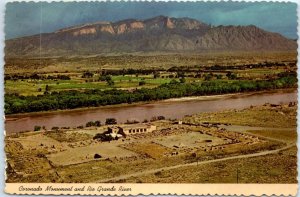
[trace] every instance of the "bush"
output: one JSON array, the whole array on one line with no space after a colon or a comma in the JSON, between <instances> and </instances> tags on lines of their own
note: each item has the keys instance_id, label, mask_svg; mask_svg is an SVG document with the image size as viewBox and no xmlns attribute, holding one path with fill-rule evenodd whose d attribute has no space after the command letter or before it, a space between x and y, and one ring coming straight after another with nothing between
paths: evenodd
<instances>
[{"instance_id":1,"label":"bush","mask_svg":"<svg viewBox=\"0 0 300 197\"><path fill-rule=\"evenodd\" d=\"M42 126L36 126L38 125L34 126L34 131L40 131L41 127Z\"/></svg>"},{"instance_id":2,"label":"bush","mask_svg":"<svg viewBox=\"0 0 300 197\"><path fill-rule=\"evenodd\" d=\"M228 73L227 71L226 77L227 75L228 79L231 79L232 80L237 78L237 75L236 74L229 71Z\"/></svg>"},{"instance_id":3,"label":"bush","mask_svg":"<svg viewBox=\"0 0 300 197\"><path fill-rule=\"evenodd\" d=\"M179 83L176 79L172 79L170 82L170 84L178 84Z\"/></svg>"},{"instance_id":4,"label":"bush","mask_svg":"<svg viewBox=\"0 0 300 197\"><path fill-rule=\"evenodd\" d=\"M97 121L94 122L94 126L99 127L101 126L101 122L97 120Z\"/></svg>"},{"instance_id":5,"label":"bush","mask_svg":"<svg viewBox=\"0 0 300 197\"><path fill-rule=\"evenodd\" d=\"M114 85L114 81L113 80L109 80L108 82L107 80L107 83L109 86L113 86Z\"/></svg>"},{"instance_id":6,"label":"bush","mask_svg":"<svg viewBox=\"0 0 300 197\"><path fill-rule=\"evenodd\" d=\"M90 121L86 123L86 127L90 127L94 126L94 122L92 121Z\"/></svg>"},{"instance_id":7,"label":"bush","mask_svg":"<svg viewBox=\"0 0 300 197\"><path fill-rule=\"evenodd\" d=\"M157 171L159 172L155 172L154 175L159 177L162 176L162 171Z\"/></svg>"},{"instance_id":8,"label":"bush","mask_svg":"<svg viewBox=\"0 0 300 197\"><path fill-rule=\"evenodd\" d=\"M59 129L59 127L52 127L51 131L52 130L58 131Z\"/></svg>"},{"instance_id":9,"label":"bush","mask_svg":"<svg viewBox=\"0 0 300 197\"><path fill-rule=\"evenodd\" d=\"M117 122L115 118L107 118L105 123L106 125L110 125L117 124Z\"/></svg>"},{"instance_id":10,"label":"bush","mask_svg":"<svg viewBox=\"0 0 300 197\"><path fill-rule=\"evenodd\" d=\"M92 122L94 121L90 121L86 123L86 127L90 127L94 126L98 127L101 126L101 122L97 120L98 121Z\"/></svg>"},{"instance_id":11,"label":"bush","mask_svg":"<svg viewBox=\"0 0 300 197\"><path fill-rule=\"evenodd\" d=\"M139 81L139 86L142 86L146 84L147 83L143 80L141 81Z\"/></svg>"},{"instance_id":12,"label":"bush","mask_svg":"<svg viewBox=\"0 0 300 197\"><path fill-rule=\"evenodd\" d=\"M98 159L103 157L102 156L98 154L95 154L94 157L94 159Z\"/></svg>"},{"instance_id":13,"label":"bush","mask_svg":"<svg viewBox=\"0 0 300 197\"><path fill-rule=\"evenodd\" d=\"M165 120L165 117L163 116L158 116L157 119L160 120Z\"/></svg>"},{"instance_id":14,"label":"bush","mask_svg":"<svg viewBox=\"0 0 300 197\"><path fill-rule=\"evenodd\" d=\"M184 78L180 78L180 83L185 83L186 81L186 79Z\"/></svg>"},{"instance_id":15,"label":"bush","mask_svg":"<svg viewBox=\"0 0 300 197\"><path fill-rule=\"evenodd\" d=\"M80 129L83 129L83 126L81 125L76 128Z\"/></svg>"},{"instance_id":16,"label":"bush","mask_svg":"<svg viewBox=\"0 0 300 197\"><path fill-rule=\"evenodd\" d=\"M154 115L150 120L150 122L156 121L157 119L156 115L155 117Z\"/></svg>"},{"instance_id":17,"label":"bush","mask_svg":"<svg viewBox=\"0 0 300 197\"><path fill-rule=\"evenodd\" d=\"M135 120L128 120L124 123L127 124L136 124L140 122L136 120Z\"/></svg>"},{"instance_id":18,"label":"bush","mask_svg":"<svg viewBox=\"0 0 300 197\"><path fill-rule=\"evenodd\" d=\"M211 80L213 77L214 76L210 73L205 75L204 76L204 80L207 81Z\"/></svg>"}]
</instances>

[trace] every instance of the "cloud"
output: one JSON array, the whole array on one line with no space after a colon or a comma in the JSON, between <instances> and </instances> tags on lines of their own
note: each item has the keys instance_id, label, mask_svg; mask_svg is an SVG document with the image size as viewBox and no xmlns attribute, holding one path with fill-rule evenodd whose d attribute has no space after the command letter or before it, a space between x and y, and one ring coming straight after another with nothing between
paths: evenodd
<instances>
[{"instance_id":1,"label":"cloud","mask_svg":"<svg viewBox=\"0 0 300 197\"><path fill-rule=\"evenodd\" d=\"M13 3L7 3L5 19L5 31L7 39L29 35L37 34L40 32L52 32L58 29L74 25L102 20L105 21L116 21L130 18L143 19L153 17L159 15L163 15L175 17L187 17L194 18L213 25L255 25L266 30L280 33L291 38L297 38L297 23L296 10L297 6L295 3L263 2L248 3L242 2L66 2L51 2L53 3L41 2L37 3L31 2Z\"/></svg>"}]
</instances>

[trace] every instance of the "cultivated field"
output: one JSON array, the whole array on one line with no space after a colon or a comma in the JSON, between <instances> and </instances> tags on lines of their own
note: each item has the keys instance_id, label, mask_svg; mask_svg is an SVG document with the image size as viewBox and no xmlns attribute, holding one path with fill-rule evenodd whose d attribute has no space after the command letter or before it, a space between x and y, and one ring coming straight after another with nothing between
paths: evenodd
<instances>
[{"instance_id":1,"label":"cultivated field","mask_svg":"<svg viewBox=\"0 0 300 197\"><path fill-rule=\"evenodd\" d=\"M178 76L178 72L183 72L186 83L198 82L210 80L236 80L230 79L225 75L229 72L233 72L239 79L264 79L267 77L273 77L283 72L296 70L296 53L290 52L277 52L251 53L224 53L202 54L193 55L189 54L167 54L163 55L151 54L120 55L110 56L98 56L46 58L39 59L29 58L27 59L7 58L5 66L5 90L6 94L11 94L15 93L26 96L31 95L42 95L45 91L50 92L55 92L71 90L79 90L100 89L102 90L115 88L120 89L153 88L163 84L168 83L173 79L179 80L182 75ZM100 77L110 75L114 84L109 84L106 79ZM273 66L265 66L264 63L268 63ZM223 67L230 66L226 68Z\"/></svg>"}]
</instances>

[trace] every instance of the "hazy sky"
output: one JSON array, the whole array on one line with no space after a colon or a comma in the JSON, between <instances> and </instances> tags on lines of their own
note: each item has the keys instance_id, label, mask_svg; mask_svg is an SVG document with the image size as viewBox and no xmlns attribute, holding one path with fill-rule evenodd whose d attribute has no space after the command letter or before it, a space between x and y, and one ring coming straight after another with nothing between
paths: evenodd
<instances>
[{"instance_id":1,"label":"hazy sky","mask_svg":"<svg viewBox=\"0 0 300 197\"><path fill-rule=\"evenodd\" d=\"M297 7L296 3L264 2L247 3L235 2L142 2L71 2L67 3L57 2L50 3L18 2L13 2L6 5L5 26L6 39L41 33L52 32L58 29L70 26L89 22L102 21L116 21L129 18L142 19L163 15L173 17L187 17L194 18L213 25L255 25L266 30L280 33L289 38L297 38L297 22L296 11Z\"/></svg>"}]
</instances>

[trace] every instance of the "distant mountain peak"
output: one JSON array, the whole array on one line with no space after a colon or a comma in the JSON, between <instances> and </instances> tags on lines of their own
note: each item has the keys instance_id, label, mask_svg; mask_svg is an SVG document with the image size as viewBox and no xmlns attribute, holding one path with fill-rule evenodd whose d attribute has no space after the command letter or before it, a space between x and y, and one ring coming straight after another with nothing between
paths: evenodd
<instances>
[{"instance_id":1,"label":"distant mountain peak","mask_svg":"<svg viewBox=\"0 0 300 197\"><path fill-rule=\"evenodd\" d=\"M160 15L149 19L144 20L130 19L121 20L116 22L100 21L92 23L88 23L70 27L64 28L57 31L55 33L69 32L73 32L74 36L90 34L94 34L98 31L113 34L121 34L143 29L161 29L165 28L170 29L184 29L195 30L208 27L208 25L197 20L185 17L183 18L177 18Z\"/></svg>"},{"instance_id":2,"label":"distant mountain peak","mask_svg":"<svg viewBox=\"0 0 300 197\"><path fill-rule=\"evenodd\" d=\"M87 54L126 52L126 53L144 51L167 51L176 52L187 51L194 52L224 50L240 50L244 51L259 50L294 50L298 47L295 41L286 38L278 33L274 33L263 30L253 25L243 26L232 26L234 25L212 27L198 20L186 17L180 18L170 17L162 15L143 20L137 19L127 19L114 22L100 21L64 28L52 33L43 34L8 40L6 42L5 54L13 56L29 55L33 56L41 53L46 56L76 54L80 55Z\"/></svg>"}]
</instances>

